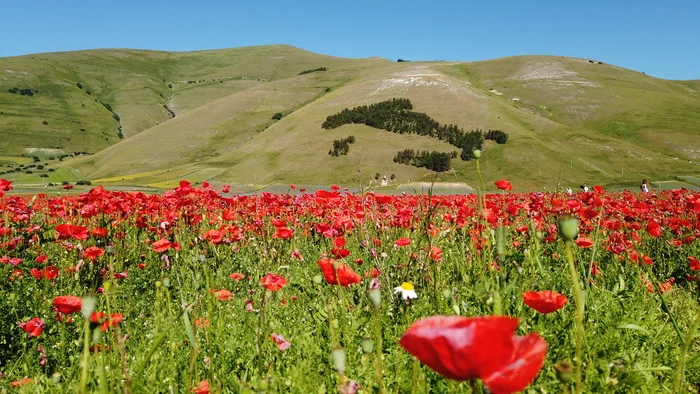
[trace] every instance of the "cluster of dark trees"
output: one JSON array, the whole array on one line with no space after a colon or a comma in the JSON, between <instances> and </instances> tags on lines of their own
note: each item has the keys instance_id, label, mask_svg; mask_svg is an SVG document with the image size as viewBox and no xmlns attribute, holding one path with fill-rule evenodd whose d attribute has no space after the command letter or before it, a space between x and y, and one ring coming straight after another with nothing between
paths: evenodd
<instances>
[{"instance_id":1,"label":"cluster of dark trees","mask_svg":"<svg viewBox=\"0 0 700 394\"><path fill-rule=\"evenodd\" d=\"M349 151L349 145L355 142L355 136L351 135L347 137L339 140L333 140L333 149L328 152L329 155L334 156L346 155Z\"/></svg>"},{"instance_id":2,"label":"cluster of dark trees","mask_svg":"<svg viewBox=\"0 0 700 394\"><path fill-rule=\"evenodd\" d=\"M442 125L426 114L412 111L413 107L409 99L401 98L396 98L367 106L361 106L350 109L345 109L336 114L328 116L322 127L326 129L332 129L349 123L361 124L401 134L412 133L439 139L459 148L462 150L460 158L465 161L473 158L473 151L482 148L484 139L481 130L467 132L455 125Z\"/></svg>"},{"instance_id":3,"label":"cluster of dark trees","mask_svg":"<svg viewBox=\"0 0 700 394\"><path fill-rule=\"evenodd\" d=\"M301 71L298 75L302 75L311 73L316 72L322 72L327 71L327 68L325 67L320 67L318 68Z\"/></svg>"},{"instance_id":4,"label":"cluster of dark trees","mask_svg":"<svg viewBox=\"0 0 700 394\"><path fill-rule=\"evenodd\" d=\"M499 144L505 144L507 141L508 137L507 133L504 132L500 130L493 130L489 129L487 133L485 134L484 139L494 141Z\"/></svg>"},{"instance_id":5,"label":"cluster of dark trees","mask_svg":"<svg viewBox=\"0 0 700 394\"><path fill-rule=\"evenodd\" d=\"M21 95L33 96L36 92L37 94L39 92L36 90L32 91L30 88L20 89L16 87L15 87L7 90L9 91L7 92L14 94L18 93Z\"/></svg>"},{"instance_id":6,"label":"cluster of dark trees","mask_svg":"<svg viewBox=\"0 0 700 394\"><path fill-rule=\"evenodd\" d=\"M438 172L449 171L451 159L456 157L457 152L447 153L439 152L435 151L431 152L425 151L416 151L412 149L407 149L397 153L392 161L399 163L411 165L418 167L423 167Z\"/></svg>"}]
</instances>

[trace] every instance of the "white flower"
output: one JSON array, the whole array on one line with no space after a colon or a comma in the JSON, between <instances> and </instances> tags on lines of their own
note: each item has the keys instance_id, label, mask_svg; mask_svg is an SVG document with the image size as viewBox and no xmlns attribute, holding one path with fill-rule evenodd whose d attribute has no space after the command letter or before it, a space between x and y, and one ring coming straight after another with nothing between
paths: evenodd
<instances>
[{"instance_id":1,"label":"white flower","mask_svg":"<svg viewBox=\"0 0 700 394\"><path fill-rule=\"evenodd\" d=\"M403 282L401 286L397 287L394 288L394 292L395 294L400 293L403 300L413 299L417 298L417 295L412 284L408 282Z\"/></svg>"}]
</instances>

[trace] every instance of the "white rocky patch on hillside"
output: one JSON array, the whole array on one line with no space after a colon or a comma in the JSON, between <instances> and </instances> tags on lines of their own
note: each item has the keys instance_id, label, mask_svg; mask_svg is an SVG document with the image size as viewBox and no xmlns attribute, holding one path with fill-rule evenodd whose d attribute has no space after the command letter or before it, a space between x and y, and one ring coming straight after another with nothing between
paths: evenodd
<instances>
[{"instance_id":1,"label":"white rocky patch on hillside","mask_svg":"<svg viewBox=\"0 0 700 394\"><path fill-rule=\"evenodd\" d=\"M463 96L467 95L477 97L484 97L483 95L471 89L467 82L463 82L432 70L429 66L419 65L403 71L395 73L388 78L371 81L372 85L377 87L373 91L368 94L364 102L372 101L373 96L390 94L391 96L401 97L405 96L409 89L416 87L435 87L446 93L450 93L456 96Z\"/></svg>"},{"instance_id":2,"label":"white rocky patch on hillside","mask_svg":"<svg viewBox=\"0 0 700 394\"><path fill-rule=\"evenodd\" d=\"M529 63L519 68L509 79L527 81L534 83L541 84L547 84L563 86L571 86L575 85L582 86L596 87L600 86L599 84L582 78L577 72L566 69L562 63L549 60L545 61L543 60Z\"/></svg>"}]
</instances>

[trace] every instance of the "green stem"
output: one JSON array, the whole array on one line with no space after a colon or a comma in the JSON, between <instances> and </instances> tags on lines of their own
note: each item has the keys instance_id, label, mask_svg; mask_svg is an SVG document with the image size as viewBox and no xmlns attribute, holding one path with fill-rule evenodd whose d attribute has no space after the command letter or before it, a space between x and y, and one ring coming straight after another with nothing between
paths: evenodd
<instances>
[{"instance_id":1,"label":"green stem","mask_svg":"<svg viewBox=\"0 0 700 394\"><path fill-rule=\"evenodd\" d=\"M411 394L415 394L417 392L418 380L420 362L417 358L413 357L412 369L411 390Z\"/></svg>"},{"instance_id":2,"label":"green stem","mask_svg":"<svg viewBox=\"0 0 700 394\"><path fill-rule=\"evenodd\" d=\"M676 368L673 385L671 392L674 393L681 393L681 384L684 373L685 359L689 349L693 341L696 331L700 325L700 315L698 315L692 324L688 331L685 341L682 342L681 352Z\"/></svg>"},{"instance_id":3,"label":"green stem","mask_svg":"<svg viewBox=\"0 0 700 394\"><path fill-rule=\"evenodd\" d=\"M87 393L86 389L88 376L89 347L90 337L90 321L87 317L84 320L84 338L83 355L81 363L81 370L80 393Z\"/></svg>"},{"instance_id":4,"label":"green stem","mask_svg":"<svg viewBox=\"0 0 700 394\"><path fill-rule=\"evenodd\" d=\"M583 354L584 327L583 320L585 308L583 296L580 284L580 276L575 266L571 245L572 241L565 241L565 253L568 264L573 285L573 289L577 312L575 316L576 330L577 334L576 339L576 373L575 388L574 392L578 394L582 393L582 376Z\"/></svg>"},{"instance_id":5,"label":"green stem","mask_svg":"<svg viewBox=\"0 0 700 394\"><path fill-rule=\"evenodd\" d=\"M259 316L258 326L256 332L256 347L258 362L259 373L262 375L264 371L264 367L262 351L261 335L263 330L264 320L264 310L267 293L267 290L265 290L262 297Z\"/></svg>"},{"instance_id":6,"label":"green stem","mask_svg":"<svg viewBox=\"0 0 700 394\"><path fill-rule=\"evenodd\" d=\"M477 157L476 161L476 165L477 171L480 181L482 191L485 192L485 185L480 169L480 161Z\"/></svg>"},{"instance_id":7,"label":"green stem","mask_svg":"<svg viewBox=\"0 0 700 394\"><path fill-rule=\"evenodd\" d=\"M380 309L376 308L374 312L375 346L375 375L377 380L378 388L378 394L384 394L383 382L382 361L382 333L381 322Z\"/></svg>"}]
</instances>

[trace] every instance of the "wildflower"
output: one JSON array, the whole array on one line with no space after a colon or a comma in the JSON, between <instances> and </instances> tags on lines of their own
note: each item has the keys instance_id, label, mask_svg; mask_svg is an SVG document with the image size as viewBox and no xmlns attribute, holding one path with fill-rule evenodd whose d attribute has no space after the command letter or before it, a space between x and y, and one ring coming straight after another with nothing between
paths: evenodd
<instances>
[{"instance_id":1,"label":"wildflower","mask_svg":"<svg viewBox=\"0 0 700 394\"><path fill-rule=\"evenodd\" d=\"M658 237L662 235L663 231L660 225L656 221L652 220L650 220L646 226L646 230L649 235L653 237Z\"/></svg>"},{"instance_id":2,"label":"wildflower","mask_svg":"<svg viewBox=\"0 0 700 394\"><path fill-rule=\"evenodd\" d=\"M690 269L694 271L700 271L700 261L694 257L692 256L688 256L689 264Z\"/></svg>"},{"instance_id":3,"label":"wildflower","mask_svg":"<svg viewBox=\"0 0 700 394\"><path fill-rule=\"evenodd\" d=\"M568 301L567 297L554 291L547 290L543 290L538 292L529 291L523 294L523 300L525 304L541 313L546 314L554 312L564 307Z\"/></svg>"},{"instance_id":4,"label":"wildflower","mask_svg":"<svg viewBox=\"0 0 700 394\"><path fill-rule=\"evenodd\" d=\"M403 247L407 246L411 243L411 239L409 238L400 238L395 241L395 246L399 247Z\"/></svg>"},{"instance_id":5,"label":"wildflower","mask_svg":"<svg viewBox=\"0 0 700 394\"><path fill-rule=\"evenodd\" d=\"M214 289L210 290L210 293L215 295L216 296L218 300L227 301L229 300L232 295L231 291L225 289L219 290L212 290Z\"/></svg>"},{"instance_id":6,"label":"wildflower","mask_svg":"<svg viewBox=\"0 0 700 394\"><path fill-rule=\"evenodd\" d=\"M273 273L269 273L261 279L260 282L262 286L266 288L266 290L273 291L278 291L287 284L287 280L281 276Z\"/></svg>"},{"instance_id":7,"label":"wildflower","mask_svg":"<svg viewBox=\"0 0 700 394\"><path fill-rule=\"evenodd\" d=\"M210 385L208 381L209 380L203 380L199 383L198 387L192 389L192 393L197 394L209 394L210 392Z\"/></svg>"},{"instance_id":8,"label":"wildflower","mask_svg":"<svg viewBox=\"0 0 700 394\"><path fill-rule=\"evenodd\" d=\"M575 244L581 248L588 248L592 246L593 246L594 242L588 238L584 237L578 237L574 242Z\"/></svg>"},{"instance_id":9,"label":"wildflower","mask_svg":"<svg viewBox=\"0 0 700 394\"><path fill-rule=\"evenodd\" d=\"M356 284L361 282L360 276L353 271L350 267L342 263L334 262L330 259L321 259L317 261L328 284L338 284L342 286L347 287L352 284Z\"/></svg>"},{"instance_id":10,"label":"wildflower","mask_svg":"<svg viewBox=\"0 0 700 394\"><path fill-rule=\"evenodd\" d=\"M288 239L293 237L293 231L287 228L281 227L283 228L277 228L277 232L272 236L275 238L284 239Z\"/></svg>"},{"instance_id":11,"label":"wildflower","mask_svg":"<svg viewBox=\"0 0 700 394\"><path fill-rule=\"evenodd\" d=\"M80 297L69 295L61 296L54 298L52 304L60 313L65 314L69 314L76 313L81 311L82 304L82 300Z\"/></svg>"},{"instance_id":12,"label":"wildflower","mask_svg":"<svg viewBox=\"0 0 700 394\"><path fill-rule=\"evenodd\" d=\"M271 340L276 343L279 350L284 351L288 349L291 345L291 343L285 339L282 335L277 335L279 334L272 333L271 336Z\"/></svg>"},{"instance_id":13,"label":"wildflower","mask_svg":"<svg viewBox=\"0 0 700 394\"><path fill-rule=\"evenodd\" d=\"M234 273L230 275L229 276L229 277L237 282L241 281L245 276L241 273Z\"/></svg>"},{"instance_id":14,"label":"wildflower","mask_svg":"<svg viewBox=\"0 0 700 394\"><path fill-rule=\"evenodd\" d=\"M394 293L396 294L400 294L402 299L406 300L413 299L417 298L417 295L412 284L408 282L404 282L399 286L394 288Z\"/></svg>"},{"instance_id":15,"label":"wildflower","mask_svg":"<svg viewBox=\"0 0 700 394\"><path fill-rule=\"evenodd\" d=\"M42 333L45 322L41 319L36 317L26 322L20 322L18 323L21 329L28 333L28 337L39 337Z\"/></svg>"},{"instance_id":16,"label":"wildflower","mask_svg":"<svg viewBox=\"0 0 700 394\"><path fill-rule=\"evenodd\" d=\"M505 190L510 191L512 190L512 186L510 182L506 180L500 180L496 182L495 183L496 187L501 190Z\"/></svg>"},{"instance_id":17,"label":"wildflower","mask_svg":"<svg viewBox=\"0 0 700 394\"><path fill-rule=\"evenodd\" d=\"M151 246L154 252L160 253L166 251L172 247L172 243L166 239L165 238L161 238L161 239L152 243Z\"/></svg>"},{"instance_id":18,"label":"wildflower","mask_svg":"<svg viewBox=\"0 0 700 394\"><path fill-rule=\"evenodd\" d=\"M480 378L492 392L512 392L521 391L535 379L543 364L547 349L547 343L536 333L531 333L526 336L515 335L519 319L502 316L491 316L471 318L452 316L434 316L416 322L409 327L398 343L425 364L443 376L454 380L465 380Z\"/></svg>"}]
</instances>

